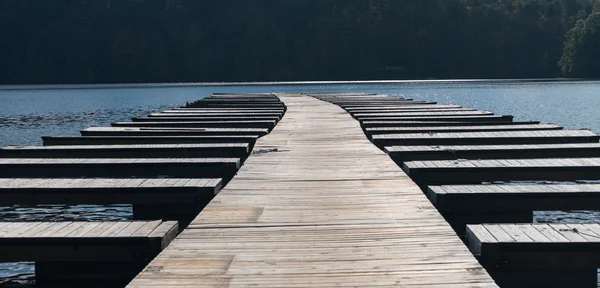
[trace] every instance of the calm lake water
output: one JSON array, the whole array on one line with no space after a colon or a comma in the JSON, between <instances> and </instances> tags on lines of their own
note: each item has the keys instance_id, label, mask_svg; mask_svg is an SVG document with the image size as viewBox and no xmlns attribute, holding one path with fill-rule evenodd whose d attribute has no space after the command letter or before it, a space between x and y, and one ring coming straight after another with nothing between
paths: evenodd
<instances>
[{"instance_id":1,"label":"calm lake water","mask_svg":"<svg viewBox=\"0 0 600 288\"><path fill-rule=\"evenodd\" d=\"M538 120L563 126L572 129L586 128L600 134L600 81L568 82L469 81L465 82L421 82L350 84L254 85L222 86L178 85L96 86L14 87L0 87L0 145L42 145L40 136L61 135L78 135L79 130L92 126L109 126L111 122L126 121L135 116L140 116L178 106L203 98L215 92L244 93L271 92L341 92L354 91L385 94L393 96L434 101L492 111L498 114L513 114L516 120ZM108 206L77 206L73 207L49 206L33 208L19 207L0 207L0 221L29 220L88 220L92 221L130 219L132 210L126 205ZM537 220L547 222L600 222L600 214L586 211L568 213L542 212L536 214ZM29 280L32 276L32 265L5 264L0 266L0 279Z\"/></svg>"}]
</instances>

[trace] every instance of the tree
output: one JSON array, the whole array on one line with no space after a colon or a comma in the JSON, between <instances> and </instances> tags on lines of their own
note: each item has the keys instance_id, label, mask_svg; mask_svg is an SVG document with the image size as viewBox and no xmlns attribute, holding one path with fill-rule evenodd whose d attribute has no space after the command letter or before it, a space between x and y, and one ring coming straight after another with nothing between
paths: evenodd
<instances>
[{"instance_id":1,"label":"tree","mask_svg":"<svg viewBox=\"0 0 600 288\"><path fill-rule=\"evenodd\" d=\"M590 78L595 78L600 77L600 59L599 55L600 49L600 12L594 12L585 20L579 20L574 28L567 33L566 40L564 46L564 52L559 64L564 75L569 77Z\"/></svg>"}]
</instances>

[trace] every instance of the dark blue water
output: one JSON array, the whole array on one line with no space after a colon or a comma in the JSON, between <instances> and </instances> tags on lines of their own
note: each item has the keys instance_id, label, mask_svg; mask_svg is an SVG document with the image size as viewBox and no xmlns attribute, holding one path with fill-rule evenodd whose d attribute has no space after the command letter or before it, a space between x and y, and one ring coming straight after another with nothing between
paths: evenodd
<instances>
[{"instance_id":1,"label":"dark blue water","mask_svg":"<svg viewBox=\"0 0 600 288\"><path fill-rule=\"evenodd\" d=\"M498 114L512 114L519 120L539 120L574 129L587 128L600 133L600 82L519 82L502 81L480 82L450 82L374 83L263 85L212 86L190 85L138 85L133 87L119 86L67 86L39 87L0 87L0 145L41 145L41 135L78 135L79 130L92 126L107 126L116 121L125 121L134 116L140 116L182 105L205 97L215 92L244 93L271 92L362 92L386 94L392 96L428 100L492 111ZM131 208L126 205L107 206L46 206L33 209L24 207L0 207L0 221L31 220L84 220L95 221L127 219L131 218ZM588 211L570 213L554 212L537 212L537 220L545 222L600 222L600 214ZM0 277L22 280L31 279L31 265L7 264L0 266Z\"/></svg>"}]
</instances>

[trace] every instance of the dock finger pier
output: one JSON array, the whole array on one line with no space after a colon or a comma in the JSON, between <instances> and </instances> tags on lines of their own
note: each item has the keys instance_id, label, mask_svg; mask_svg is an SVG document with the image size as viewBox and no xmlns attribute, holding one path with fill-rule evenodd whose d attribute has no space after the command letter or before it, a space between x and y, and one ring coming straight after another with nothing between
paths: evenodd
<instances>
[{"instance_id":1,"label":"dock finger pier","mask_svg":"<svg viewBox=\"0 0 600 288\"><path fill-rule=\"evenodd\" d=\"M0 222L0 262L35 262L37 287L404 287L596 287L600 255L600 223L534 223L534 210L600 210L600 137L589 130L567 130L557 124L513 120L512 116L447 104L355 92L351 93L277 94L215 94L179 108L133 118L131 122L116 122L110 127L91 127L81 131L81 136L43 136L44 146L11 146L0 149L0 205L30 207L49 204L132 204L133 221L81 222Z\"/></svg>"}]
</instances>

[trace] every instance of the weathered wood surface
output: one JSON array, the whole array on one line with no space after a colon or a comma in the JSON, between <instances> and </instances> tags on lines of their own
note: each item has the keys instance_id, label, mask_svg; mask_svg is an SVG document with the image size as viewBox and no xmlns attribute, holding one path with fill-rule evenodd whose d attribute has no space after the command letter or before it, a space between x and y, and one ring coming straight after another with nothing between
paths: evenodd
<instances>
[{"instance_id":1,"label":"weathered wood surface","mask_svg":"<svg viewBox=\"0 0 600 288\"><path fill-rule=\"evenodd\" d=\"M189 117L167 116L164 117L160 116L149 116L147 117L133 117L131 121L138 122L151 122L164 121L168 122L173 121L188 121L192 122L201 121L215 121L214 117L209 117L199 116ZM278 121L282 117L276 116L223 116L218 119L220 121L234 121L255 120L259 120Z\"/></svg>"},{"instance_id":2,"label":"weathered wood surface","mask_svg":"<svg viewBox=\"0 0 600 288\"><path fill-rule=\"evenodd\" d=\"M446 113L450 112L454 113L463 112L472 112L477 111L477 109L471 108L442 108L433 106L435 107L427 108L414 109L406 108L394 108L384 107L367 109L355 110L351 110L347 111L352 115L359 114L368 114L391 113Z\"/></svg>"},{"instance_id":3,"label":"weathered wood surface","mask_svg":"<svg viewBox=\"0 0 600 288\"><path fill-rule=\"evenodd\" d=\"M474 132L497 131L517 131L540 130L560 130L564 128L554 124L534 124L532 125L497 125L457 126L424 127L379 127L365 128L365 132L370 135L382 134L419 133L437 133L460 132Z\"/></svg>"},{"instance_id":4,"label":"weathered wood surface","mask_svg":"<svg viewBox=\"0 0 600 288\"><path fill-rule=\"evenodd\" d=\"M235 103L229 102L211 102L200 102L191 104L185 108L197 108L201 107L208 108L253 108L260 107L277 109L278 108L284 108L283 104L277 103L259 103L250 101L246 102L239 102Z\"/></svg>"},{"instance_id":5,"label":"weathered wood surface","mask_svg":"<svg viewBox=\"0 0 600 288\"><path fill-rule=\"evenodd\" d=\"M116 127L164 127L187 128L264 128L271 129L276 125L276 121L272 120L251 120L229 121L194 121L196 122L174 120L170 122L163 121L147 122L120 122L112 123L111 126Z\"/></svg>"},{"instance_id":6,"label":"weathered wood surface","mask_svg":"<svg viewBox=\"0 0 600 288\"><path fill-rule=\"evenodd\" d=\"M127 222L0 222L0 261L5 262L39 261L44 262L110 262L150 260L170 243L179 230L176 222L149 221L131 221Z\"/></svg>"},{"instance_id":7,"label":"weathered wood surface","mask_svg":"<svg viewBox=\"0 0 600 288\"><path fill-rule=\"evenodd\" d=\"M454 121L411 121L396 120L392 121L362 121L361 124L364 128L379 127L429 127L452 126L483 126L500 125L504 126L511 125L531 125L540 124L540 121L524 121L506 122L505 120L497 121L475 122L470 122L464 121L460 122Z\"/></svg>"},{"instance_id":8,"label":"weathered wood surface","mask_svg":"<svg viewBox=\"0 0 600 288\"><path fill-rule=\"evenodd\" d=\"M217 157L218 158L228 157L237 158L243 158L247 157L250 151L250 144L246 143L204 143L202 144L143 144L121 145L87 145L45 146L41 147L37 146L8 146L0 149L0 157L7 158L200 158L204 157L211 158Z\"/></svg>"},{"instance_id":9,"label":"weathered wood surface","mask_svg":"<svg viewBox=\"0 0 600 288\"><path fill-rule=\"evenodd\" d=\"M358 107L351 107L344 109L350 113L357 113L363 111L382 111L395 110L418 111L426 110L449 109L471 109L469 108L464 108L458 105L443 105L439 104L435 105L412 105L408 106L404 105L396 106L392 105L388 106L370 106L366 103L364 106Z\"/></svg>"},{"instance_id":10,"label":"weathered wood surface","mask_svg":"<svg viewBox=\"0 0 600 288\"><path fill-rule=\"evenodd\" d=\"M432 121L436 122L443 121L448 121L477 122L512 122L514 117L511 115L474 115L470 116L413 116L409 117L405 116L397 116L375 117L370 118L358 119L362 122L367 121Z\"/></svg>"},{"instance_id":11,"label":"weathered wood surface","mask_svg":"<svg viewBox=\"0 0 600 288\"><path fill-rule=\"evenodd\" d=\"M44 146L65 145L114 145L125 144L129 145L140 144L184 144L219 143L247 143L253 146L255 142L259 137L258 135L222 135L218 136L212 135L199 135L195 136L82 136L43 136L42 138Z\"/></svg>"},{"instance_id":12,"label":"weathered wood surface","mask_svg":"<svg viewBox=\"0 0 600 288\"><path fill-rule=\"evenodd\" d=\"M475 116L494 115L494 113L487 111L458 111L454 112L390 112L362 113L355 113L353 116L354 118L362 120L373 118L384 117L395 117L399 118L404 117L433 117L456 116Z\"/></svg>"},{"instance_id":13,"label":"weathered wood surface","mask_svg":"<svg viewBox=\"0 0 600 288\"><path fill-rule=\"evenodd\" d=\"M425 160L443 160L466 159L520 159L543 158L571 158L600 157L600 143L569 143L565 144L535 144L513 145L435 145L413 146L388 146L383 149L399 164L406 161Z\"/></svg>"},{"instance_id":14,"label":"weathered wood surface","mask_svg":"<svg viewBox=\"0 0 600 288\"><path fill-rule=\"evenodd\" d=\"M269 129L263 128L162 128L158 127L154 128L116 127L92 127L81 130L81 136L162 136L177 136L210 135L225 135L229 136L234 135L256 135L261 136L266 135L269 131Z\"/></svg>"},{"instance_id":15,"label":"weathered wood surface","mask_svg":"<svg viewBox=\"0 0 600 288\"><path fill-rule=\"evenodd\" d=\"M194 116L213 117L238 116L276 116L280 117L284 114L284 110L272 111L251 111L245 112L241 111L235 112L236 111L228 112L214 112L194 111L184 110L186 111L177 110L169 112L168 111L156 113L149 114L154 117L167 116L171 116L184 117L192 115Z\"/></svg>"},{"instance_id":16,"label":"weathered wood surface","mask_svg":"<svg viewBox=\"0 0 600 288\"><path fill-rule=\"evenodd\" d=\"M83 158L0 158L0 177L5 178L61 177L65 178L76 177L114 177L118 178L141 177L159 177L166 176L178 178L195 178L202 177L231 179L240 166L240 159L236 158L157 158L153 159L147 158L132 159L95 158L91 159Z\"/></svg>"},{"instance_id":17,"label":"weathered wood surface","mask_svg":"<svg viewBox=\"0 0 600 288\"><path fill-rule=\"evenodd\" d=\"M567 210L597 210L600 205L600 184L536 184L520 185L513 184L509 185L463 185L429 186L427 192L428 197L440 211L454 213L478 213L501 212L528 211Z\"/></svg>"},{"instance_id":18,"label":"weathered wood surface","mask_svg":"<svg viewBox=\"0 0 600 288\"><path fill-rule=\"evenodd\" d=\"M373 135L372 138L375 144L382 147L386 146L405 145L464 145L505 144L548 144L571 143L599 143L600 137L589 130L562 130L560 131L513 131L491 132L467 132L445 133L425 133L389 134Z\"/></svg>"},{"instance_id":19,"label":"weathered wood surface","mask_svg":"<svg viewBox=\"0 0 600 288\"><path fill-rule=\"evenodd\" d=\"M132 282L128 287L237 287L248 286L271 287L363 287L386 286L417 287L497 287L494 283L419 189L387 156L368 141L357 122L340 108L310 97L290 94L280 96L288 108L286 115L270 134L259 140L252 154L232 182L221 191L181 235Z\"/></svg>"},{"instance_id":20,"label":"weathered wood surface","mask_svg":"<svg viewBox=\"0 0 600 288\"><path fill-rule=\"evenodd\" d=\"M61 287L65 288L88 287L98 288L111 287L123 287L133 277L152 259L171 242L178 232L177 222L147 221L126 222L16 222L0 223L0 261L14 262L19 261L35 261L36 287Z\"/></svg>"},{"instance_id":21,"label":"weathered wood surface","mask_svg":"<svg viewBox=\"0 0 600 288\"><path fill-rule=\"evenodd\" d=\"M600 158L553 158L549 159L519 159L475 160L448 160L426 161L415 161L405 162L401 168L416 182L420 185L457 184L471 184L484 182L503 181L545 180L562 181L589 180L600 180Z\"/></svg>"},{"instance_id":22,"label":"weathered wood surface","mask_svg":"<svg viewBox=\"0 0 600 288\"><path fill-rule=\"evenodd\" d=\"M600 224L483 224L481 225L469 225L467 229L468 245L472 252L479 256L480 261L490 272L502 287L591 287L597 287L597 267L600 267Z\"/></svg>"},{"instance_id":23,"label":"weathered wood surface","mask_svg":"<svg viewBox=\"0 0 600 288\"><path fill-rule=\"evenodd\" d=\"M100 178L65 178L61 179L51 178L2 178L0 182L0 206L17 205L65 204L69 205L90 204L104 205L109 204L133 204L150 205L189 204L194 203L200 198L212 197L218 193L222 187L222 180L217 178L196 179L192 178L144 179Z\"/></svg>"},{"instance_id":24,"label":"weathered wood surface","mask_svg":"<svg viewBox=\"0 0 600 288\"><path fill-rule=\"evenodd\" d=\"M232 113L271 113L275 114L282 115L285 109L229 109L223 108L225 109L199 108L175 108L177 109L166 110L158 114L166 113L181 114L191 114L195 113L208 114L222 114L224 115Z\"/></svg>"}]
</instances>

